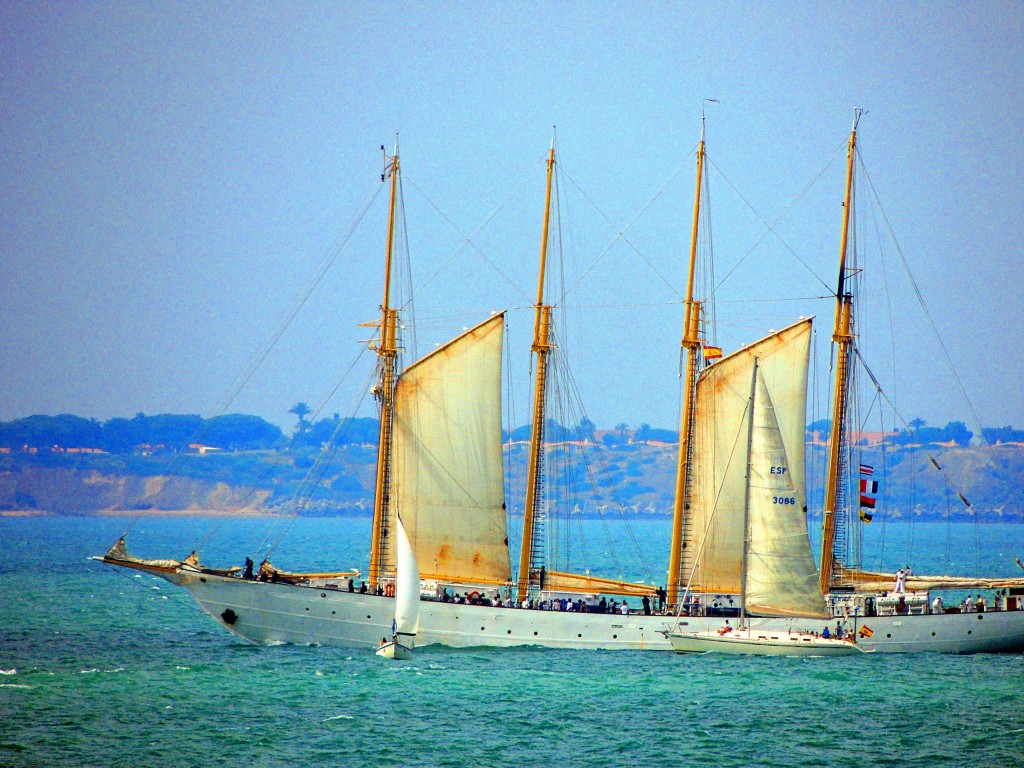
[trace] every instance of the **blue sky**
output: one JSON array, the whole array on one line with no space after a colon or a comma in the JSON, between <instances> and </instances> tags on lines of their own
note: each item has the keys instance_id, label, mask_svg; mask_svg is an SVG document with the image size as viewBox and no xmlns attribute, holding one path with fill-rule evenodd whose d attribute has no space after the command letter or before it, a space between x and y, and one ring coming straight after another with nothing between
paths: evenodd
<instances>
[{"instance_id":1,"label":"blue sky","mask_svg":"<svg viewBox=\"0 0 1024 768\"><path fill-rule=\"evenodd\" d=\"M0 292L4 388L0 419L67 412L103 419L140 412L220 412L237 377L266 344L327 256L338 255L297 316L229 408L289 425L288 407L301 400L343 414L364 383L369 359L353 364L380 300L386 196L379 191L380 149L400 132L409 256L421 353L495 310L508 308L516 422L527 422L529 343L547 145L557 124L564 266L570 284L587 274L563 304L565 346L588 414L600 427L626 422L675 428L678 418L678 346L693 193L693 155L707 96L708 139L719 342L729 351L805 314L819 316L816 368L826 371L832 309L825 295L836 279L844 149L854 106L869 109L860 126L861 155L882 208L869 204L867 178L861 178L858 211L876 214L857 235L866 280L860 346L902 415L938 424L971 417L890 243L880 247L888 221L982 423L1024 427L1022 307L1024 7L1023 3L463 3L10 3L0 5Z\"/></svg>"}]
</instances>

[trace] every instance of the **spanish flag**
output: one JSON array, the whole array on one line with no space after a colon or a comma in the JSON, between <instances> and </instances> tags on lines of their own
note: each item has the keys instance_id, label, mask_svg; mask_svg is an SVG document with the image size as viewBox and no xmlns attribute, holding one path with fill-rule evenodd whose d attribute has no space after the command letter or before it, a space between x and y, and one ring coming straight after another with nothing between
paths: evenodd
<instances>
[{"instance_id":1,"label":"spanish flag","mask_svg":"<svg viewBox=\"0 0 1024 768\"><path fill-rule=\"evenodd\" d=\"M723 355L723 351L721 347L705 346L703 348L703 355L705 360L711 360L721 358Z\"/></svg>"},{"instance_id":2,"label":"spanish flag","mask_svg":"<svg viewBox=\"0 0 1024 768\"><path fill-rule=\"evenodd\" d=\"M865 625L859 629L858 634L862 637L866 638L870 638L875 633L869 627Z\"/></svg>"}]
</instances>

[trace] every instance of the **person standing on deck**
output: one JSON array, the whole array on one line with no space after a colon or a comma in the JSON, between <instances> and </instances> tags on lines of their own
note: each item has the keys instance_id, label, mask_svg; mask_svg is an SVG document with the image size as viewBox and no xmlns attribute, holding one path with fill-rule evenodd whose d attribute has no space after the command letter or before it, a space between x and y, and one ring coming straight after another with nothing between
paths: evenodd
<instances>
[{"instance_id":1,"label":"person standing on deck","mask_svg":"<svg viewBox=\"0 0 1024 768\"><path fill-rule=\"evenodd\" d=\"M663 587L659 586L656 593L658 602L658 611L660 612L664 611L665 607L665 603L667 598L667 591Z\"/></svg>"},{"instance_id":2,"label":"person standing on deck","mask_svg":"<svg viewBox=\"0 0 1024 768\"><path fill-rule=\"evenodd\" d=\"M902 568L897 571L895 578L895 586L894 591L898 594L904 593L905 589L905 585L906 573Z\"/></svg>"}]
</instances>

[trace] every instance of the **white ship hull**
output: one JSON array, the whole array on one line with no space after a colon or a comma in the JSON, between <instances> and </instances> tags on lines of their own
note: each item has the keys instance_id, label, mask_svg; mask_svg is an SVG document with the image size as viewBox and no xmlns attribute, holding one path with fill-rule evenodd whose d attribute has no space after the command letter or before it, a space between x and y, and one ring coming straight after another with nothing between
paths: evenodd
<instances>
[{"instance_id":1,"label":"white ship hull","mask_svg":"<svg viewBox=\"0 0 1024 768\"><path fill-rule=\"evenodd\" d=\"M267 645L284 643L376 648L383 637L390 637L395 604L391 598L313 587L247 581L225 576L191 574L180 580L207 613L234 633L253 643ZM674 616L633 614L626 615L527 610L427 601L421 602L417 647L436 644L458 648L536 646L553 648L673 651L672 646L662 632L675 628ZM947 653L1024 652L1024 610L970 614L850 617L848 626L858 634L858 646L864 650L891 653L939 652ZM776 631L820 632L828 622L805 619L755 618L753 627ZM682 617L677 632L713 632L724 625L724 617ZM865 626L871 633L869 638L859 634Z\"/></svg>"},{"instance_id":2,"label":"white ship hull","mask_svg":"<svg viewBox=\"0 0 1024 768\"><path fill-rule=\"evenodd\" d=\"M367 594L196 574L183 583L207 613L235 634L257 644L316 644L332 646L376 648L384 637L390 638L394 609L394 599ZM417 647L435 644L458 648L486 646L498 647L533 646L560 648L639 650L673 650L661 632L671 627L675 617L525 610L428 601L420 602L419 626L416 637Z\"/></svg>"}]
</instances>

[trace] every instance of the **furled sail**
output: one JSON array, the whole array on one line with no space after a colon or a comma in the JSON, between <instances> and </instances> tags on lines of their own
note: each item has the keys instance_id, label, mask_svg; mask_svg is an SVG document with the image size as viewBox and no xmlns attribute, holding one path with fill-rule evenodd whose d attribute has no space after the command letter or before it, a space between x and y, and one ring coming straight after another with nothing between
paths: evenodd
<instances>
[{"instance_id":1,"label":"furled sail","mask_svg":"<svg viewBox=\"0 0 1024 768\"><path fill-rule=\"evenodd\" d=\"M748 412L755 357L765 385L771 393L781 441L788 457L792 482L801 492L797 510L806 515L802 490L805 482L804 453L807 373L812 321L806 318L725 357L702 371L697 384L690 480L690 502L684 534L684 572L691 575L690 588L706 593L738 594L741 589L746 491Z\"/></svg>"},{"instance_id":2,"label":"furled sail","mask_svg":"<svg viewBox=\"0 0 1024 768\"><path fill-rule=\"evenodd\" d=\"M408 367L397 380L395 389L390 504L403 521L424 578L480 583L507 583L511 576L505 512L501 422L501 373L504 315L498 314ZM386 552L385 568L394 569L394 553Z\"/></svg>"},{"instance_id":3,"label":"furled sail","mask_svg":"<svg viewBox=\"0 0 1024 768\"><path fill-rule=\"evenodd\" d=\"M397 560L395 602L395 631L397 635L414 636L418 632L420 592L420 575L416 557L400 517L396 519L397 539Z\"/></svg>"},{"instance_id":4,"label":"furled sail","mask_svg":"<svg viewBox=\"0 0 1024 768\"><path fill-rule=\"evenodd\" d=\"M746 551L746 613L757 615L828 616L824 599L818 587L818 574L811 551L804 512L805 490L803 482L797 483L782 437L776 411L759 367L756 378L749 463L748 541Z\"/></svg>"}]
</instances>

